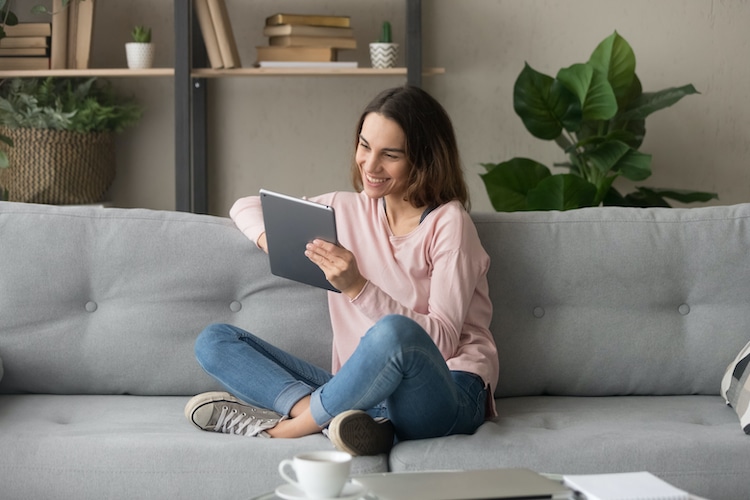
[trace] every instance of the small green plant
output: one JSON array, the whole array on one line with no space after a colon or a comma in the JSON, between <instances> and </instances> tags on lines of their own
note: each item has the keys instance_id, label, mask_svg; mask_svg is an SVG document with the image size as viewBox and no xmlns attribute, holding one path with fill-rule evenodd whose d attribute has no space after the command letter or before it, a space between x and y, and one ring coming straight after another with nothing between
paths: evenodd
<instances>
[{"instance_id":1,"label":"small green plant","mask_svg":"<svg viewBox=\"0 0 750 500\"><path fill-rule=\"evenodd\" d=\"M654 112L671 106L686 96L699 93L691 84L654 92L643 92L640 81L635 72L635 55L626 40L615 32L597 46L587 62L560 69L555 78L535 70L527 63L515 82L513 98L514 109L528 131L539 139L555 141L568 156L568 161L554 166L567 168L569 173L553 175L547 166L528 158L515 158L498 164L482 163L487 172L481 175L493 207L498 211L537 210L561 210L602 205L670 207L667 198L683 203L703 202L718 198L717 194L670 189L637 187L635 192L623 196L612 185L619 176L635 182L643 181L651 175L651 155L638 151L646 133L645 118Z\"/></svg>"},{"instance_id":2,"label":"small green plant","mask_svg":"<svg viewBox=\"0 0 750 500\"><path fill-rule=\"evenodd\" d=\"M384 21L382 24L380 37L377 43L392 43L392 34L391 25L389 21Z\"/></svg>"},{"instance_id":3,"label":"small green plant","mask_svg":"<svg viewBox=\"0 0 750 500\"><path fill-rule=\"evenodd\" d=\"M131 33L132 38L134 42L139 43L151 43L151 29L147 27L143 26L135 26Z\"/></svg>"},{"instance_id":4,"label":"small green plant","mask_svg":"<svg viewBox=\"0 0 750 500\"><path fill-rule=\"evenodd\" d=\"M120 131L133 124L141 117L142 109L132 98L118 95L110 83L96 78L17 78L0 81L0 125L10 128L34 128L68 130L80 132Z\"/></svg>"}]
</instances>

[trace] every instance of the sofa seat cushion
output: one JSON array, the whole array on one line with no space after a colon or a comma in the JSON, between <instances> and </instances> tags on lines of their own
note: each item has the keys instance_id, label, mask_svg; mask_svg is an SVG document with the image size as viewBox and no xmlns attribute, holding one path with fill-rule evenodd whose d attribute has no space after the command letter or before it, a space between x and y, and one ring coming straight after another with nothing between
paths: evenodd
<instances>
[{"instance_id":1,"label":"sofa seat cushion","mask_svg":"<svg viewBox=\"0 0 750 500\"><path fill-rule=\"evenodd\" d=\"M722 380L721 389L721 394L724 396L726 404L732 407L739 417L741 426L746 434L750 434L750 341L729 365Z\"/></svg>"},{"instance_id":2,"label":"sofa seat cushion","mask_svg":"<svg viewBox=\"0 0 750 500\"><path fill-rule=\"evenodd\" d=\"M299 452L334 448L322 434L289 440L241 437L200 431L184 419L183 408L189 397L0 395L0 449L5 450L0 456L3 498L47 498L52 491L57 498L128 498L251 498L283 484L277 470L278 462ZM387 459L382 455L373 457L356 457L352 465L353 473L374 473L387 471Z\"/></svg>"},{"instance_id":3,"label":"sofa seat cushion","mask_svg":"<svg viewBox=\"0 0 750 500\"><path fill-rule=\"evenodd\" d=\"M720 396L633 396L611 397L562 397L542 396L496 399L499 417L482 425L474 435L459 435L443 438L398 443L391 452L390 469L396 471L456 469L458 463L465 469L524 467L544 473L575 474L636 471L647 470L683 489L714 500L743 498L750 489L750 444L737 429L736 416ZM743 491L737 491L737 485L742 485Z\"/></svg>"}]
</instances>

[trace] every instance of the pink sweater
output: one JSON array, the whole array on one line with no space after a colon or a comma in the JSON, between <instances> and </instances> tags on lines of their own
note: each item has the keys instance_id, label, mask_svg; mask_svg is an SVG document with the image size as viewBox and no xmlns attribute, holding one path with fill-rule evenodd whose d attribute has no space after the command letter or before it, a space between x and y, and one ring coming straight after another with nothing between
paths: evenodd
<instances>
[{"instance_id":1,"label":"pink sweater","mask_svg":"<svg viewBox=\"0 0 750 500\"><path fill-rule=\"evenodd\" d=\"M361 193L334 192L309 199L335 208L338 242L355 255L360 272L369 282L353 301L341 293L329 292L328 298L333 334L332 372L336 373L357 347L359 340L376 321L388 314L402 314L418 322L431 337L447 362L449 369L477 374L493 389L497 382L499 370L496 346L489 329L492 312L486 276L490 262L469 215L459 202L451 202L434 209L415 230L405 236L394 236L390 229L381 200L374 200ZM264 231L263 219L259 196L252 196L237 200L229 214L237 226L254 243ZM495 414L494 401L489 401L491 415Z\"/></svg>"}]
</instances>

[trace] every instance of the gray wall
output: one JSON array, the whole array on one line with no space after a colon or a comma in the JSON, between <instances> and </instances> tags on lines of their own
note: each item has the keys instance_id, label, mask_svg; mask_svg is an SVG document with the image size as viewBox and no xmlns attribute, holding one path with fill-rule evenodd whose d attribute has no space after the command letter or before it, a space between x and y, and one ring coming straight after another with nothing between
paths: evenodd
<instances>
[{"instance_id":1,"label":"gray wall","mask_svg":"<svg viewBox=\"0 0 750 500\"><path fill-rule=\"evenodd\" d=\"M635 48L638 74L646 91L692 83L701 93L649 117L643 151L654 154L653 175L642 185L717 191L722 205L750 201L750 139L750 100L746 91L750 75L750 1L738 0L423 0L424 65L445 67L446 74L424 78L424 86L444 104L454 120L475 210L492 210L479 175L481 162L499 162L515 156L529 156L549 164L564 159L555 144L533 139L512 110L512 86L525 60L538 70L554 75L560 67L587 60L596 45L616 29ZM347 173L353 148L353 127L362 107L378 90L404 82L400 77L231 78L209 80L210 172L210 213L225 215L234 200L264 187L299 195L349 188ZM118 174L110 196L116 206L170 209L174 207L173 100L171 78L115 79L121 89L136 94L147 110L141 123L118 138ZM391 19L397 43L403 41L404 7L403 0L283 0L227 0L243 65L252 66L256 46L266 43L261 33L264 17L277 12L350 14L360 48L341 57L368 66L367 43L378 36L380 20ZM172 66L172 2L164 0L97 0L92 67L125 66L124 46L133 24L151 24L158 47L157 66ZM18 11L35 0L19 1Z\"/></svg>"}]
</instances>

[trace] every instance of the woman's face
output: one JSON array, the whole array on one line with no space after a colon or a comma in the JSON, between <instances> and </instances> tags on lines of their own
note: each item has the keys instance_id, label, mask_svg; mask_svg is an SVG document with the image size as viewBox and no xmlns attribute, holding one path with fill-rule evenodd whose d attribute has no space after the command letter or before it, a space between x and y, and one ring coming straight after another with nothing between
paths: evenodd
<instances>
[{"instance_id":1,"label":"woman's face","mask_svg":"<svg viewBox=\"0 0 750 500\"><path fill-rule=\"evenodd\" d=\"M408 184L408 177L410 166L406 158L406 141L404 132L396 122L377 113L369 113L364 119L355 155L355 160L361 174L364 193L371 198L396 197L403 200Z\"/></svg>"}]
</instances>

